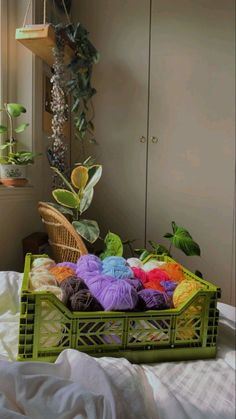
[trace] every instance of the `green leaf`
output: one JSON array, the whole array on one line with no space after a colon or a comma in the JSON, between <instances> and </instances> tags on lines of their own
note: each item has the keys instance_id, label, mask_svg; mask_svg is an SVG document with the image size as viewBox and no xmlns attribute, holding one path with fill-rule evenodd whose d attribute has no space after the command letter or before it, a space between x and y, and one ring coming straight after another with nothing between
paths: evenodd
<instances>
[{"instance_id":1,"label":"green leaf","mask_svg":"<svg viewBox=\"0 0 236 419\"><path fill-rule=\"evenodd\" d=\"M78 209L80 204L80 201L78 195L75 193L71 193L73 192L63 189L57 189L53 191L52 194L55 200L61 205L63 205L70 208Z\"/></svg>"},{"instance_id":2,"label":"green leaf","mask_svg":"<svg viewBox=\"0 0 236 419\"><path fill-rule=\"evenodd\" d=\"M93 188L98 182L100 180L102 173L102 166L100 165L94 165L89 168L88 167L88 171L89 179L86 187L85 190Z\"/></svg>"},{"instance_id":3,"label":"green leaf","mask_svg":"<svg viewBox=\"0 0 236 419\"><path fill-rule=\"evenodd\" d=\"M121 239L117 234L110 232L108 232L104 240L105 246L106 246L105 249L100 256L101 259L103 259L108 256L122 256L123 254L123 245Z\"/></svg>"},{"instance_id":4,"label":"green leaf","mask_svg":"<svg viewBox=\"0 0 236 419\"><path fill-rule=\"evenodd\" d=\"M51 206L59 211L63 214L69 215L73 216L74 215L73 210L70 209L62 206L58 204L49 202L46 202L46 204Z\"/></svg>"},{"instance_id":5,"label":"green leaf","mask_svg":"<svg viewBox=\"0 0 236 419\"><path fill-rule=\"evenodd\" d=\"M145 258L151 254L153 253L148 251L149 250L144 250L141 254L139 258L142 262L144 259L147 259Z\"/></svg>"},{"instance_id":6,"label":"green leaf","mask_svg":"<svg viewBox=\"0 0 236 419\"><path fill-rule=\"evenodd\" d=\"M21 114L26 112L26 108L23 105L15 103L8 103L7 106L7 110L12 117L19 117Z\"/></svg>"},{"instance_id":7,"label":"green leaf","mask_svg":"<svg viewBox=\"0 0 236 419\"><path fill-rule=\"evenodd\" d=\"M6 126L2 125L0 125L0 134L6 133L8 130Z\"/></svg>"},{"instance_id":8,"label":"green leaf","mask_svg":"<svg viewBox=\"0 0 236 419\"><path fill-rule=\"evenodd\" d=\"M150 245L151 245L154 250L154 254L159 255L165 254L168 255L169 253L168 249L166 247L151 240L148 241Z\"/></svg>"},{"instance_id":9,"label":"green leaf","mask_svg":"<svg viewBox=\"0 0 236 419\"><path fill-rule=\"evenodd\" d=\"M9 143L5 143L5 144L0 145L0 150L5 150L3 149L9 148Z\"/></svg>"},{"instance_id":10,"label":"green leaf","mask_svg":"<svg viewBox=\"0 0 236 419\"><path fill-rule=\"evenodd\" d=\"M69 189L70 189L73 194L76 194L76 192L70 183L60 171L55 167L51 166L51 168L63 181L65 185Z\"/></svg>"},{"instance_id":11,"label":"green leaf","mask_svg":"<svg viewBox=\"0 0 236 419\"><path fill-rule=\"evenodd\" d=\"M87 190L84 190L82 197L80 201L80 214L81 214L86 211L89 207L92 201L94 193L94 189L92 188Z\"/></svg>"},{"instance_id":12,"label":"green leaf","mask_svg":"<svg viewBox=\"0 0 236 419\"><path fill-rule=\"evenodd\" d=\"M185 228L178 226L177 226L175 222L172 222L173 234L169 233L165 234L164 237L169 239L174 246L179 249L183 251L187 256L191 256L196 255L200 256L200 249L199 245L195 242L194 241L189 233Z\"/></svg>"},{"instance_id":13,"label":"green leaf","mask_svg":"<svg viewBox=\"0 0 236 419\"><path fill-rule=\"evenodd\" d=\"M29 125L29 123L23 123L20 125L14 130L16 133L20 133L25 131L25 130Z\"/></svg>"},{"instance_id":14,"label":"green leaf","mask_svg":"<svg viewBox=\"0 0 236 419\"><path fill-rule=\"evenodd\" d=\"M83 219L84 220L77 221L73 221L72 223L75 229L80 235L82 237L86 240L91 243L94 243L97 239L99 236L100 231L98 225L96 221L91 220L87 220Z\"/></svg>"}]
</instances>

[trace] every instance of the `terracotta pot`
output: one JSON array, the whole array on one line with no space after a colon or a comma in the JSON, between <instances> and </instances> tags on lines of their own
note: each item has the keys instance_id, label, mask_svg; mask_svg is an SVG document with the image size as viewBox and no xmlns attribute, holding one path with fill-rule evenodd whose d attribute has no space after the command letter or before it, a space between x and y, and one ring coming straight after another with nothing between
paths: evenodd
<instances>
[{"instance_id":1,"label":"terracotta pot","mask_svg":"<svg viewBox=\"0 0 236 419\"><path fill-rule=\"evenodd\" d=\"M26 185L28 183L28 179L22 178L1 178L0 181L3 185L8 186L22 187Z\"/></svg>"},{"instance_id":2,"label":"terracotta pot","mask_svg":"<svg viewBox=\"0 0 236 419\"><path fill-rule=\"evenodd\" d=\"M0 164L0 183L1 183L6 186L17 186L21 187L26 185L28 182L26 174L27 165L4 164Z\"/></svg>"}]
</instances>

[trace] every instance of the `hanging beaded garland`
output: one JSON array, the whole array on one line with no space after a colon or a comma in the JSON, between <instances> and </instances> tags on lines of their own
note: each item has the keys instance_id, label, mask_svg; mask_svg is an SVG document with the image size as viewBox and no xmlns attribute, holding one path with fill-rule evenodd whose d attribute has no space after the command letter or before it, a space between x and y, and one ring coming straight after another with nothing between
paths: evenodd
<instances>
[{"instance_id":1,"label":"hanging beaded garland","mask_svg":"<svg viewBox=\"0 0 236 419\"><path fill-rule=\"evenodd\" d=\"M63 132L63 126L67 120L68 110L68 105L66 99L65 86L66 80L64 58L64 41L58 31L56 38L56 45L53 49L54 60L53 69L53 74L51 78L52 88L51 92L52 100L50 104L53 113L52 122L52 131L53 133L50 138L52 140L52 144L48 149L48 157L50 165L57 168L61 173L65 173L67 169L66 156L67 148L65 144L65 138ZM53 186L60 181L57 176L53 175Z\"/></svg>"}]
</instances>

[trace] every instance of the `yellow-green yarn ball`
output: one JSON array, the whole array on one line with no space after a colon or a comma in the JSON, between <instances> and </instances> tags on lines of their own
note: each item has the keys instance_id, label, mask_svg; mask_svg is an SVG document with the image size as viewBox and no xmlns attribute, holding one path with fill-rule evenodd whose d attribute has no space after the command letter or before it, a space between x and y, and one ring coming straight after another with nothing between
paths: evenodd
<instances>
[{"instance_id":1,"label":"yellow-green yarn ball","mask_svg":"<svg viewBox=\"0 0 236 419\"><path fill-rule=\"evenodd\" d=\"M192 280L183 280L183 281L179 283L175 290L173 294L173 304L175 308L177 308L181 305L198 290L202 288L203 286L202 284L196 281Z\"/></svg>"}]
</instances>

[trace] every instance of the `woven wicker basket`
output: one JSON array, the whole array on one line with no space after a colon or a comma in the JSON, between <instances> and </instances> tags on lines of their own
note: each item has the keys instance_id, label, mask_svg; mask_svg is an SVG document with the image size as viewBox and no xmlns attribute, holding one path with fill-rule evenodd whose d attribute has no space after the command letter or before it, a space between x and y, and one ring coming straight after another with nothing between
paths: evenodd
<instances>
[{"instance_id":1,"label":"woven wicker basket","mask_svg":"<svg viewBox=\"0 0 236 419\"><path fill-rule=\"evenodd\" d=\"M52 249L54 259L57 263L65 261L76 262L80 256L88 253L87 249L82 239L71 224L66 217L53 207L43 202L38 202L38 210L41 217L42 221L45 225L48 235L50 245Z\"/></svg>"}]
</instances>

